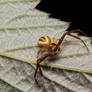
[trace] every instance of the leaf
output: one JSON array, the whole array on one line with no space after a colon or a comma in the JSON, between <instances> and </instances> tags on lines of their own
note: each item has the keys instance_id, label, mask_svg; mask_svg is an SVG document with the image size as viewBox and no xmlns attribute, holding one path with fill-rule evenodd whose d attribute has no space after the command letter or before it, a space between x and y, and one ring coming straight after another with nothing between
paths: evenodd
<instances>
[{"instance_id":1,"label":"leaf","mask_svg":"<svg viewBox=\"0 0 92 92\"><path fill-rule=\"evenodd\" d=\"M60 54L53 58L48 58L50 59L45 60L45 62L41 63L41 67L44 72L45 75L50 79L54 81L54 83L51 83L41 77L39 73L38 72L37 79L38 80L40 85L42 85L41 89L39 89L34 80L34 74L36 66L37 54L38 49L37 42L40 37L44 35L47 35L51 37L55 37L55 39L60 38L61 36L65 31L69 25L70 24L56 19L50 18L49 19L48 14L42 12L35 9L35 6L40 2L37 0L3 0L1 1L0 2L0 92L45 92L43 91L50 92L91 92L92 88L92 66L92 58L91 60L92 54L92 47L90 43L90 38L86 37L81 37L85 42L90 50L89 54L86 49L81 42L81 41L74 39L72 39L72 37L67 36L63 42L64 43L61 45L61 49L63 45L64 47L60 53Z\"/></svg>"}]
</instances>

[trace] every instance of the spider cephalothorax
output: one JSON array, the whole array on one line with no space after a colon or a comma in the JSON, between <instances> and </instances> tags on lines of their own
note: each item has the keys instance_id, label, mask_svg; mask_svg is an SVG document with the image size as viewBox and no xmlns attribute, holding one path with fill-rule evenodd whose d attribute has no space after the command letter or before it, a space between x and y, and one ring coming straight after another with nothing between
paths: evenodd
<instances>
[{"instance_id":1,"label":"spider cephalothorax","mask_svg":"<svg viewBox=\"0 0 92 92\"><path fill-rule=\"evenodd\" d=\"M62 35L60 39L58 39L55 41L54 42L54 37L52 41L51 40L49 36L45 36L41 37L38 41L38 45L40 48L40 50L38 52L39 55L40 51L44 51L43 52L41 57L37 59L37 64L34 76L34 78L39 87L40 87L37 81L36 76L38 69L39 69L41 76L50 81L52 81L45 76L44 75L42 72L40 65L40 63L48 57L50 56L57 55L57 54L60 50L60 44L61 46L63 39L64 41L65 36L68 35L77 39L81 40L84 45L89 53L89 50L87 46L83 40L79 37L75 35L71 34L74 33L79 33L79 32L85 35L86 35L83 31L79 30L73 30L69 32L66 32Z\"/></svg>"}]
</instances>

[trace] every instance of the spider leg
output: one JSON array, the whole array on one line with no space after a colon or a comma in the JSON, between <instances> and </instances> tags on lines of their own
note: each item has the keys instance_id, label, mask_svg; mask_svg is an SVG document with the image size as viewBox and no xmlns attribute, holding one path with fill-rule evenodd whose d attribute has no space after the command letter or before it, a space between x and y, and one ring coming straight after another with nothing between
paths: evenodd
<instances>
[{"instance_id":1,"label":"spider leg","mask_svg":"<svg viewBox=\"0 0 92 92\"><path fill-rule=\"evenodd\" d=\"M64 33L60 39L57 44L57 46L61 46L60 45L64 39L68 32L67 32L65 33Z\"/></svg>"},{"instance_id":2,"label":"spider leg","mask_svg":"<svg viewBox=\"0 0 92 92\"><path fill-rule=\"evenodd\" d=\"M47 54L43 56L38 59L37 62L36 69L34 75L34 79L38 86L40 89L40 87L36 78L37 72L41 62L43 62L43 60L47 58L47 57L51 55L49 54ZM39 70L40 70L40 69L39 68ZM41 74L41 73L40 72L40 74Z\"/></svg>"},{"instance_id":3,"label":"spider leg","mask_svg":"<svg viewBox=\"0 0 92 92\"><path fill-rule=\"evenodd\" d=\"M39 64L39 68L41 76L47 80L51 82L51 80L46 77L43 73Z\"/></svg>"},{"instance_id":4,"label":"spider leg","mask_svg":"<svg viewBox=\"0 0 92 92\"><path fill-rule=\"evenodd\" d=\"M74 29L76 30L72 30L68 33L79 33L79 32L86 36L87 36L84 32L79 29Z\"/></svg>"},{"instance_id":5,"label":"spider leg","mask_svg":"<svg viewBox=\"0 0 92 92\"><path fill-rule=\"evenodd\" d=\"M60 39L61 38L56 39L56 40L55 42L55 37L52 38L52 43L56 43L57 44Z\"/></svg>"},{"instance_id":6,"label":"spider leg","mask_svg":"<svg viewBox=\"0 0 92 92\"><path fill-rule=\"evenodd\" d=\"M79 37L71 34L72 33L76 33L80 32L87 36L85 33L80 30L72 30L72 31L64 33L59 41L57 45L60 46L60 45L64 39L66 35L72 36L73 37L82 41L83 45L84 44L88 51L89 53L89 50L87 46L83 40Z\"/></svg>"},{"instance_id":7,"label":"spider leg","mask_svg":"<svg viewBox=\"0 0 92 92\"><path fill-rule=\"evenodd\" d=\"M55 43L57 44L60 39L59 37L58 39L56 39Z\"/></svg>"},{"instance_id":8,"label":"spider leg","mask_svg":"<svg viewBox=\"0 0 92 92\"><path fill-rule=\"evenodd\" d=\"M52 38L52 43L55 43L55 37Z\"/></svg>"},{"instance_id":9,"label":"spider leg","mask_svg":"<svg viewBox=\"0 0 92 92\"><path fill-rule=\"evenodd\" d=\"M37 53L37 59L41 51L47 51L49 49L45 48L40 48L38 52Z\"/></svg>"},{"instance_id":10,"label":"spider leg","mask_svg":"<svg viewBox=\"0 0 92 92\"><path fill-rule=\"evenodd\" d=\"M79 37L71 34L70 32L68 35L73 37L82 41L82 42L86 48L89 53L89 50L87 46L83 40Z\"/></svg>"},{"instance_id":11,"label":"spider leg","mask_svg":"<svg viewBox=\"0 0 92 92\"><path fill-rule=\"evenodd\" d=\"M40 87L36 78L37 73L39 65L38 67L38 64L37 64L34 76L34 79L38 86L40 89Z\"/></svg>"},{"instance_id":12,"label":"spider leg","mask_svg":"<svg viewBox=\"0 0 92 92\"><path fill-rule=\"evenodd\" d=\"M47 52L45 52L41 55L43 56L49 53Z\"/></svg>"}]
</instances>

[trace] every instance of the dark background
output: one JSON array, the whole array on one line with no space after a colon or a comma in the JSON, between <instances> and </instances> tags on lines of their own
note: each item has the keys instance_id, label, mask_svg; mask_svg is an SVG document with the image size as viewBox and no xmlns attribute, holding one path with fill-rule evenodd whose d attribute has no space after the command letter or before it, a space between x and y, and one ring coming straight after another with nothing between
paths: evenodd
<instances>
[{"instance_id":1,"label":"dark background","mask_svg":"<svg viewBox=\"0 0 92 92\"><path fill-rule=\"evenodd\" d=\"M64 21L71 22L70 26L69 26L68 30L80 29L85 32L88 36L92 36L91 19L92 21L91 11L92 13L91 4L92 4L91 1L89 2L85 0L84 1L80 0L82 1L75 0L71 1L72 0L41 0L41 2L36 6L36 10L37 9L44 12L50 13L50 16L48 17L51 17L63 20Z\"/></svg>"}]
</instances>

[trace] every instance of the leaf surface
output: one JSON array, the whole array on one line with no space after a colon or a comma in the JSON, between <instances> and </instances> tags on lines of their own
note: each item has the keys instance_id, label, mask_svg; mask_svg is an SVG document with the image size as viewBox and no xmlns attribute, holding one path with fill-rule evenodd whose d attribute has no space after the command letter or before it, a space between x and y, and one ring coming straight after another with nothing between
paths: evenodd
<instances>
[{"instance_id":1,"label":"leaf surface","mask_svg":"<svg viewBox=\"0 0 92 92\"><path fill-rule=\"evenodd\" d=\"M51 38L55 37L55 39L60 38L65 31L69 25L69 23L48 17L48 14L42 12L35 9L35 6L40 2L37 0L1 0L0 3L0 92L92 92L92 57L92 46L90 43L90 38L86 37L81 37L85 42L89 48L90 52L88 53L85 47L82 43L82 42L76 39L71 38L73 37L66 36L61 46L62 52L61 50L60 54L53 58L50 58L41 63L42 69L45 75L50 79L54 81L54 83L51 83L41 77L39 73L38 72L37 78L39 82L39 84L43 86L41 87L43 88L39 89L34 81L34 74L36 66L37 54L38 49L39 51L39 47L37 46L37 42L40 37L44 35L47 35L51 37Z\"/></svg>"}]
</instances>

